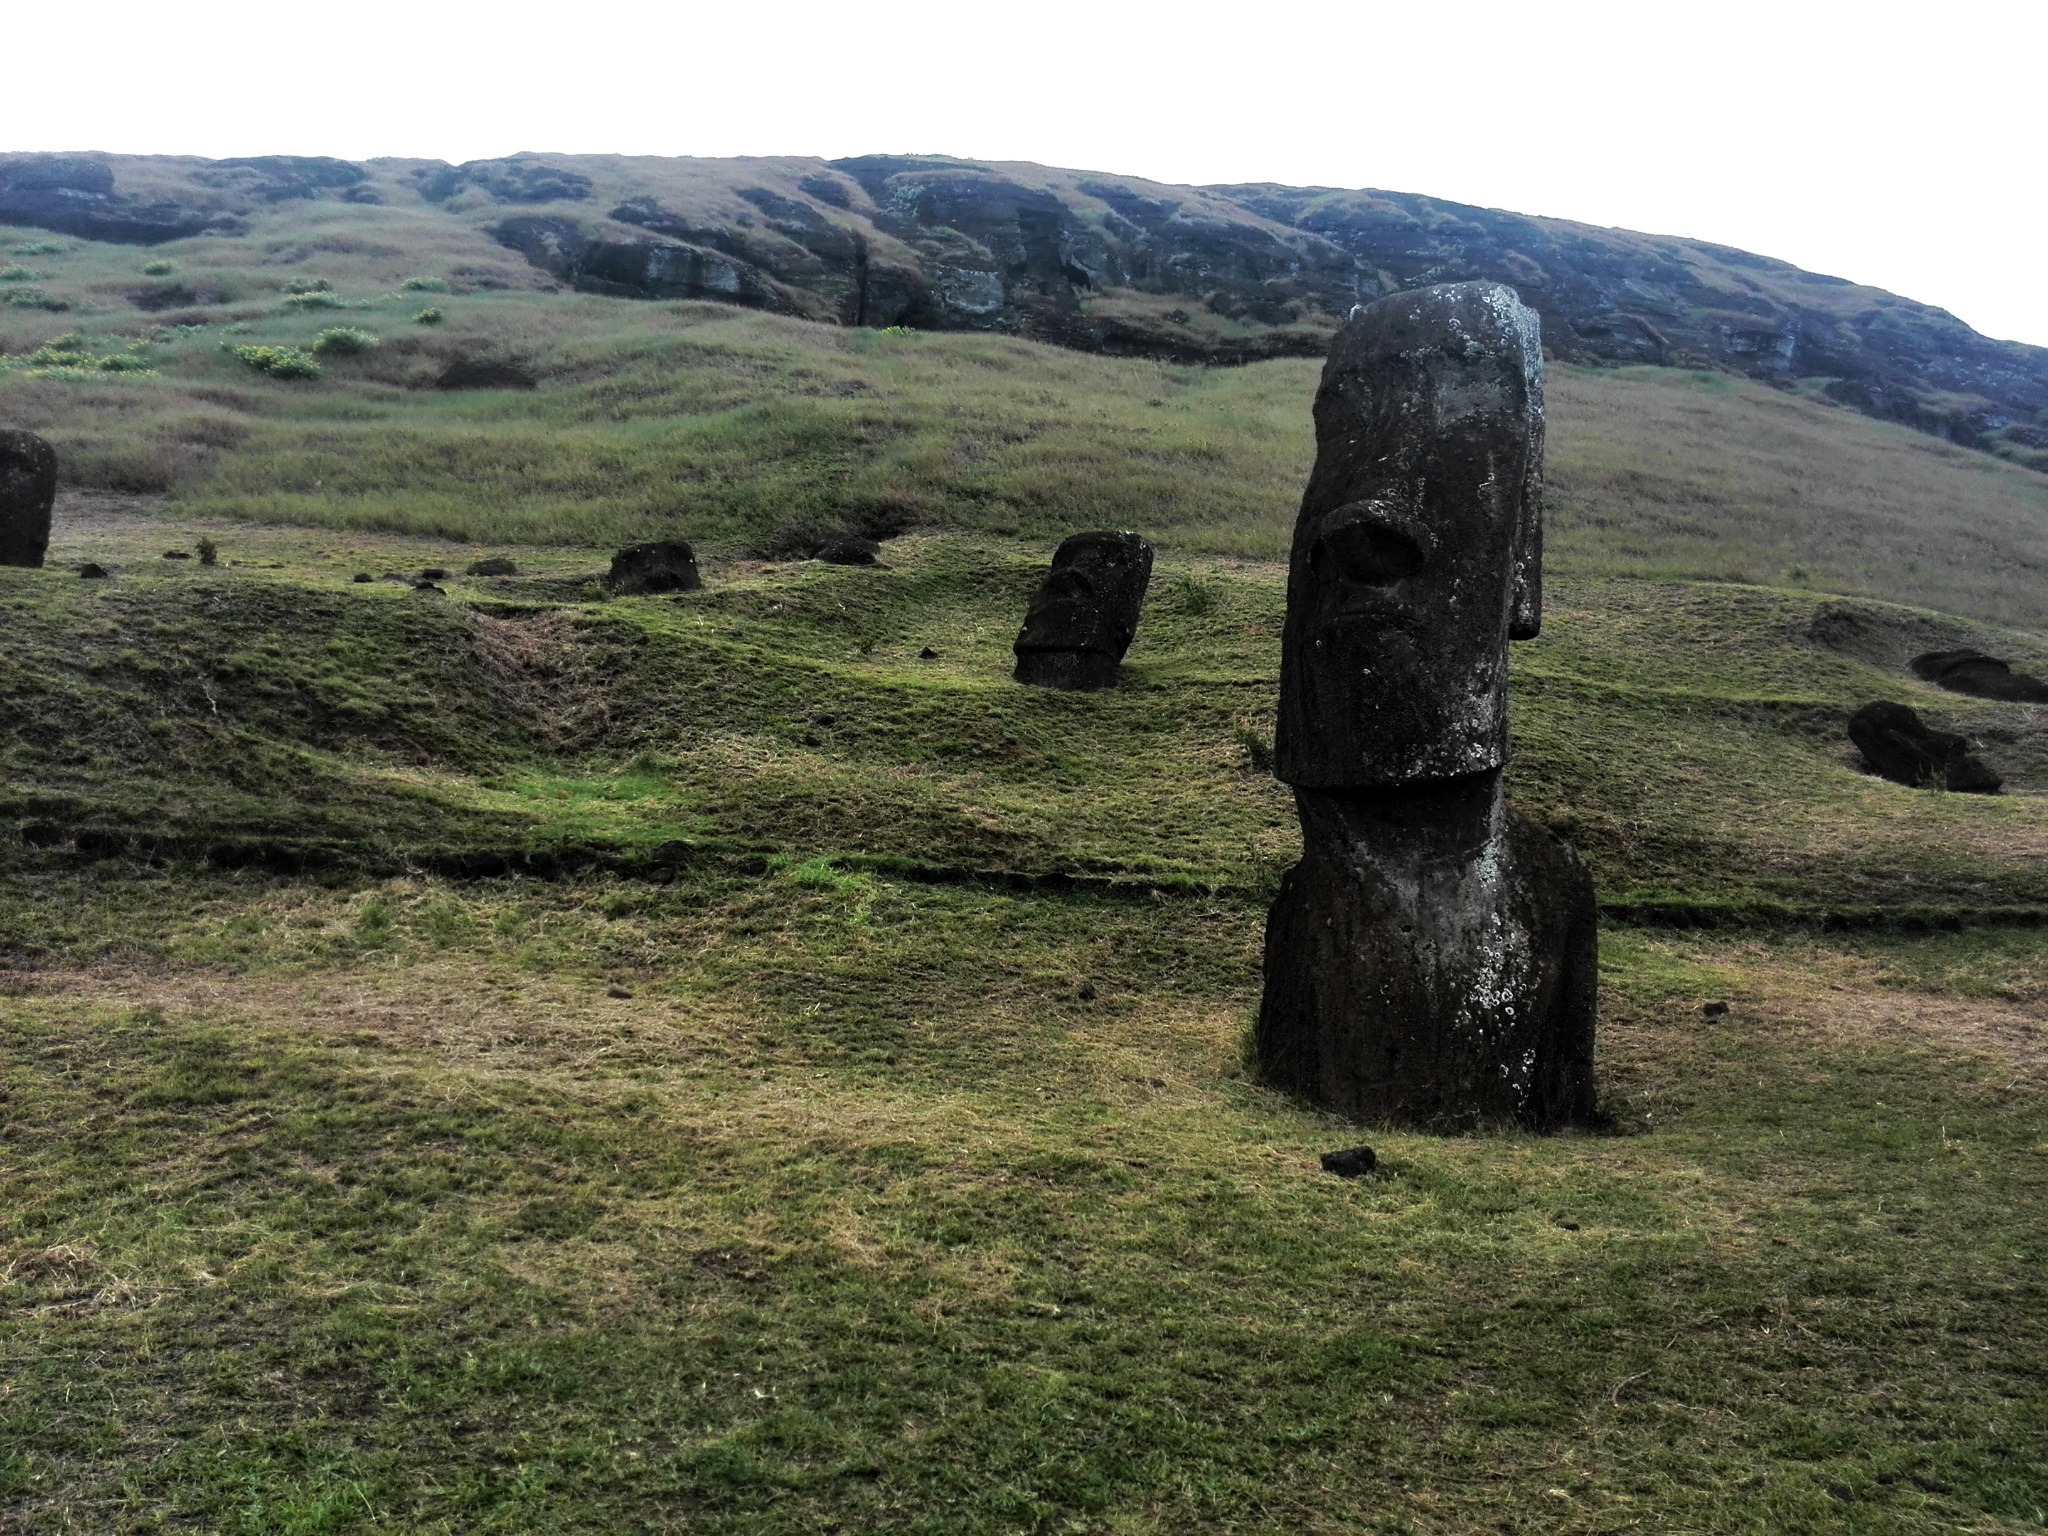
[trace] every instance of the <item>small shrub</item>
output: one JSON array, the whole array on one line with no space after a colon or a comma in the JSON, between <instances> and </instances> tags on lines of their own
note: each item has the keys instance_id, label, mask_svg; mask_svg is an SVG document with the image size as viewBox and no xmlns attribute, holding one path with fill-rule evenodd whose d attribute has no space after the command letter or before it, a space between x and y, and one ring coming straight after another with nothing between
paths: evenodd
<instances>
[{"instance_id":1,"label":"small shrub","mask_svg":"<svg viewBox=\"0 0 2048 1536\"><path fill-rule=\"evenodd\" d=\"M140 342L124 353L98 354L90 350L89 345L74 333L67 333L44 344L25 359L31 372L51 372L63 375L114 373L154 373L148 359L139 354Z\"/></svg>"},{"instance_id":2,"label":"small shrub","mask_svg":"<svg viewBox=\"0 0 2048 1536\"><path fill-rule=\"evenodd\" d=\"M420 311L412 317L413 323L424 325L433 325L441 323L444 318L443 312L438 308L429 307Z\"/></svg>"},{"instance_id":3,"label":"small shrub","mask_svg":"<svg viewBox=\"0 0 2048 1536\"><path fill-rule=\"evenodd\" d=\"M332 292L335 286L331 281L323 278L297 279L288 282L283 286L286 294L299 295L316 292Z\"/></svg>"},{"instance_id":4,"label":"small shrub","mask_svg":"<svg viewBox=\"0 0 2048 1536\"><path fill-rule=\"evenodd\" d=\"M1212 612L1216 604L1216 591L1211 585L1192 575L1183 575L1175 582L1172 592L1174 602L1180 613L1199 618Z\"/></svg>"},{"instance_id":5,"label":"small shrub","mask_svg":"<svg viewBox=\"0 0 2048 1536\"><path fill-rule=\"evenodd\" d=\"M408 278L400 285L404 291L442 293L450 292L448 283L443 278L429 276Z\"/></svg>"},{"instance_id":6,"label":"small shrub","mask_svg":"<svg viewBox=\"0 0 2048 1536\"><path fill-rule=\"evenodd\" d=\"M223 344L224 348L245 365L275 378L288 379L307 379L320 377L321 370L317 362L296 348L259 345L239 346Z\"/></svg>"},{"instance_id":7,"label":"small shrub","mask_svg":"<svg viewBox=\"0 0 2048 1536\"><path fill-rule=\"evenodd\" d=\"M140 269L142 274L148 276L165 276L173 274L177 270L175 263L162 258L146 262Z\"/></svg>"},{"instance_id":8,"label":"small shrub","mask_svg":"<svg viewBox=\"0 0 2048 1536\"><path fill-rule=\"evenodd\" d=\"M42 274L24 265L14 264L0 269L0 282L32 282L41 280Z\"/></svg>"},{"instance_id":9,"label":"small shrub","mask_svg":"<svg viewBox=\"0 0 2048 1536\"><path fill-rule=\"evenodd\" d=\"M60 243L44 241L21 244L9 248L9 254L24 256L63 254L65 248Z\"/></svg>"},{"instance_id":10,"label":"small shrub","mask_svg":"<svg viewBox=\"0 0 2048 1536\"><path fill-rule=\"evenodd\" d=\"M218 546L210 537L202 536L196 542L196 550L200 564L204 566L215 566L218 562Z\"/></svg>"},{"instance_id":11,"label":"small shrub","mask_svg":"<svg viewBox=\"0 0 2048 1536\"><path fill-rule=\"evenodd\" d=\"M68 300L47 295L40 289L23 288L9 291L0 296L0 306L16 309L33 309L54 312L68 311L71 306Z\"/></svg>"},{"instance_id":12,"label":"small shrub","mask_svg":"<svg viewBox=\"0 0 2048 1536\"><path fill-rule=\"evenodd\" d=\"M348 306L338 295L326 290L312 290L288 295L283 302L285 308L298 311L342 309Z\"/></svg>"},{"instance_id":13,"label":"small shrub","mask_svg":"<svg viewBox=\"0 0 2048 1536\"><path fill-rule=\"evenodd\" d=\"M322 330L311 345L310 351L317 356L342 356L358 354L378 345L378 337L359 328L337 327Z\"/></svg>"}]
</instances>

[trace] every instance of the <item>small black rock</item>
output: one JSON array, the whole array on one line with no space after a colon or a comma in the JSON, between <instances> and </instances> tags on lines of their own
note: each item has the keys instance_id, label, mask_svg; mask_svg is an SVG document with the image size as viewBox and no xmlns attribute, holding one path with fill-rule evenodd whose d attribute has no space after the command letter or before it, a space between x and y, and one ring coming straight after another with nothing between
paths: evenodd
<instances>
[{"instance_id":1,"label":"small black rock","mask_svg":"<svg viewBox=\"0 0 2048 1536\"><path fill-rule=\"evenodd\" d=\"M168 550L163 552L162 558L168 560L187 560L191 558L189 552L181 550Z\"/></svg>"},{"instance_id":2,"label":"small black rock","mask_svg":"<svg viewBox=\"0 0 2048 1536\"><path fill-rule=\"evenodd\" d=\"M517 568L514 562L509 559L501 557L493 557L474 562L466 569L469 576L513 576L517 574Z\"/></svg>"},{"instance_id":3,"label":"small black rock","mask_svg":"<svg viewBox=\"0 0 2048 1536\"><path fill-rule=\"evenodd\" d=\"M1724 1001L1713 1001L1702 1005L1700 1012L1709 1019L1724 1016L1729 1012L1729 1005Z\"/></svg>"},{"instance_id":4,"label":"small black rock","mask_svg":"<svg viewBox=\"0 0 2048 1536\"><path fill-rule=\"evenodd\" d=\"M700 590L702 584L693 550L689 544L679 539L631 546L614 554L606 582L608 590L615 595L648 595L668 592Z\"/></svg>"},{"instance_id":5,"label":"small black rock","mask_svg":"<svg viewBox=\"0 0 2048 1536\"><path fill-rule=\"evenodd\" d=\"M449 574L448 570L438 567L428 567L422 569L419 574L422 581L429 582L435 582L446 579Z\"/></svg>"},{"instance_id":6,"label":"small black rock","mask_svg":"<svg viewBox=\"0 0 2048 1536\"><path fill-rule=\"evenodd\" d=\"M1372 1173L1377 1165L1376 1155L1370 1147L1362 1146L1321 1154L1320 1161L1324 1170L1341 1178L1358 1178Z\"/></svg>"},{"instance_id":7,"label":"small black rock","mask_svg":"<svg viewBox=\"0 0 2048 1536\"><path fill-rule=\"evenodd\" d=\"M353 582L359 584L370 584L374 579L369 573L363 572L358 572L352 578Z\"/></svg>"},{"instance_id":8,"label":"small black rock","mask_svg":"<svg viewBox=\"0 0 2048 1536\"><path fill-rule=\"evenodd\" d=\"M110 574L106 568L96 562L85 562L78 569L78 574L81 579L106 579Z\"/></svg>"},{"instance_id":9,"label":"small black rock","mask_svg":"<svg viewBox=\"0 0 2048 1536\"><path fill-rule=\"evenodd\" d=\"M940 652L927 645L918 652L918 659L927 660L939 659Z\"/></svg>"}]
</instances>

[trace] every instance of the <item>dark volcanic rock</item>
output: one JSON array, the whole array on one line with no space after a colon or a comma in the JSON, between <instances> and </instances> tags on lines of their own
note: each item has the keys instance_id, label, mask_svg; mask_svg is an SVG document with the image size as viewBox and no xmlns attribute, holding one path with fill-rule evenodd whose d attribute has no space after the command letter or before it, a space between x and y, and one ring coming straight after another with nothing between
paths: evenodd
<instances>
[{"instance_id":1,"label":"dark volcanic rock","mask_svg":"<svg viewBox=\"0 0 2048 1536\"><path fill-rule=\"evenodd\" d=\"M1910 667L1916 676L1949 690L1984 698L2018 702L2048 702L2048 684L2028 674L2013 673L2009 663L1968 647L1927 653L1914 657Z\"/></svg>"},{"instance_id":2,"label":"dark volcanic rock","mask_svg":"<svg viewBox=\"0 0 2048 1536\"><path fill-rule=\"evenodd\" d=\"M52 511L57 481L57 459L54 449L43 439L28 431L0 429L0 565L39 568L44 564L50 535Z\"/></svg>"},{"instance_id":3,"label":"dark volcanic rock","mask_svg":"<svg viewBox=\"0 0 2048 1536\"><path fill-rule=\"evenodd\" d=\"M1542 377L1537 320L1505 287L1474 282L1385 298L1351 318L1332 348L1315 404L1318 453L1296 525L1284 632L1276 774L1294 786L1305 851L1269 913L1257 1052L1266 1080L1346 1115L1449 1128L1502 1120L1542 1129L1591 1115L1597 921L1591 878L1575 852L1555 835L1509 809L1505 800L1507 642L1536 634L1540 620Z\"/></svg>"},{"instance_id":4,"label":"dark volcanic rock","mask_svg":"<svg viewBox=\"0 0 2048 1536\"><path fill-rule=\"evenodd\" d=\"M194 173L194 180L203 185L239 193L269 204L299 199L312 199L327 191L340 191L349 202L361 199L347 196L368 179L362 167L349 161L323 156L270 155L213 160Z\"/></svg>"},{"instance_id":5,"label":"dark volcanic rock","mask_svg":"<svg viewBox=\"0 0 2048 1536\"><path fill-rule=\"evenodd\" d=\"M1320 1154L1320 1163L1324 1170L1342 1178L1355 1178L1365 1176L1373 1172L1377 1165L1377 1158L1372 1148L1365 1146Z\"/></svg>"},{"instance_id":6,"label":"dark volcanic rock","mask_svg":"<svg viewBox=\"0 0 2048 1536\"><path fill-rule=\"evenodd\" d=\"M447 390L490 389L532 389L537 387L537 379L529 370L515 363L488 359L458 358L447 365L434 381L437 388Z\"/></svg>"},{"instance_id":7,"label":"dark volcanic rock","mask_svg":"<svg viewBox=\"0 0 2048 1536\"><path fill-rule=\"evenodd\" d=\"M1058 547L1050 570L1034 598L1013 648L1017 657L1014 677L1021 683L1077 691L1091 691L1115 686L1121 661L1135 636L1154 558L1148 541L1131 532L1092 532L1071 536Z\"/></svg>"},{"instance_id":8,"label":"dark volcanic rock","mask_svg":"<svg viewBox=\"0 0 2048 1536\"><path fill-rule=\"evenodd\" d=\"M84 156L28 155L0 159L0 223L44 228L88 239L127 244L154 244L213 231L238 232L240 226L233 215L217 209L190 207L166 199L148 200L117 194L113 169L102 159Z\"/></svg>"},{"instance_id":9,"label":"dark volcanic rock","mask_svg":"<svg viewBox=\"0 0 2048 1536\"><path fill-rule=\"evenodd\" d=\"M88 562L81 563L77 571L79 578L89 580L100 580L110 578L110 573L107 568L95 562Z\"/></svg>"},{"instance_id":10,"label":"dark volcanic rock","mask_svg":"<svg viewBox=\"0 0 2048 1536\"><path fill-rule=\"evenodd\" d=\"M517 574L516 564L510 559L502 557L491 557L474 562L467 567L466 574L475 577L509 577Z\"/></svg>"},{"instance_id":11,"label":"dark volcanic rock","mask_svg":"<svg viewBox=\"0 0 2048 1536\"><path fill-rule=\"evenodd\" d=\"M478 188L500 203L535 203L585 200L591 196L593 180L580 172L550 166L527 157L517 156L499 159L473 161L424 173L419 180L420 196L431 202L442 202L468 188Z\"/></svg>"},{"instance_id":12,"label":"dark volcanic rock","mask_svg":"<svg viewBox=\"0 0 2048 1536\"><path fill-rule=\"evenodd\" d=\"M1960 792L1996 793L2003 783L1999 776L1969 753L1966 737L1928 727L1909 706L1880 700L1864 706L1850 720L1846 731L1874 774L1909 787L1933 785Z\"/></svg>"},{"instance_id":13,"label":"dark volcanic rock","mask_svg":"<svg viewBox=\"0 0 2048 1536\"><path fill-rule=\"evenodd\" d=\"M608 590L617 595L642 595L666 592L699 590L702 584L692 548L688 543L678 540L641 544L619 551L613 558L607 581Z\"/></svg>"},{"instance_id":14,"label":"dark volcanic rock","mask_svg":"<svg viewBox=\"0 0 2048 1536\"><path fill-rule=\"evenodd\" d=\"M855 537L842 537L830 540L820 548L815 558L824 563L854 566L873 566L879 564L881 547L876 541Z\"/></svg>"}]
</instances>

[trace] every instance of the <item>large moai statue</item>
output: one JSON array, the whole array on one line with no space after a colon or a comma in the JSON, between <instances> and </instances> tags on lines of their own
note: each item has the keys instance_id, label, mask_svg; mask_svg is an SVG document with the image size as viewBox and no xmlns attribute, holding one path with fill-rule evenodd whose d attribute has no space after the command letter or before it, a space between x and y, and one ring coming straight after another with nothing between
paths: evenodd
<instances>
[{"instance_id":1,"label":"large moai statue","mask_svg":"<svg viewBox=\"0 0 2048 1536\"><path fill-rule=\"evenodd\" d=\"M1089 532L1070 536L1058 547L1048 573L1034 597L1013 649L1017 658L1014 675L1019 683L1076 691L1094 691L1116 686L1123 658L1135 636L1152 568L1153 552L1147 540L1133 532Z\"/></svg>"},{"instance_id":2,"label":"large moai statue","mask_svg":"<svg viewBox=\"0 0 2048 1536\"><path fill-rule=\"evenodd\" d=\"M1537 316L1505 286L1473 282L1395 294L1355 313L1336 338L1314 405L1318 452L1294 534L1283 645L1275 774L1294 787L1305 847L1269 914L1257 1049L1266 1080L1351 1117L1445 1128L1504 1121L1539 1129L1589 1117L1593 1104L1597 916L1589 873L1568 844L1506 806L1501 776L1508 755L1506 644L1537 635L1541 608L1542 364Z\"/></svg>"},{"instance_id":3,"label":"large moai statue","mask_svg":"<svg viewBox=\"0 0 2048 1536\"><path fill-rule=\"evenodd\" d=\"M57 478L57 457L50 444L32 432L0 429L0 565L38 568L45 564Z\"/></svg>"}]
</instances>

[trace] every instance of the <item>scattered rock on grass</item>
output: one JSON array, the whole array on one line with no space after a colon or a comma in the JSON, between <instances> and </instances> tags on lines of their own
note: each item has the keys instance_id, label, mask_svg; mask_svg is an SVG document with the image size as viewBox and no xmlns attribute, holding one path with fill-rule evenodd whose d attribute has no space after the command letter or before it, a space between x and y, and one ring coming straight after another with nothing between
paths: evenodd
<instances>
[{"instance_id":1,"label":"scattered rock on grass","mask_svg":"<svg viewBox=\"0 0 2048 1536\"><path fill-rule=\"evenodd\" d=\"M689 544L678 539L634 545L614 554L606 584L614 595L642 595L665 592L699 590L702 584L693 550Z\"/></svg>"},{"instance_id":2,"label":"scattered rock on grass","mask_svg":"<svg viewBox=\"0 0 2048 1536\"><path fill-rule=\"evenodd\" d=\"M918 659L925 660L939 659L940 654L937 650L929 646L925 646L918 653Z\"/></svg>"},{"instance_id":3,"label":"scattered rock on grass","mask_svg":"<svg viewBox=\"0 0 2048 1536\"><path fill-rule=\"evenodd\" d=\"M17 430L0 430L0 565L33 568L42 568L46 557L57 478L57 461L54 449L36 434Z\"/></svg>"},{"instance_id":4,"label":"scattered rock on grass","mask_svg":"<svg viewBox=\"0 0 2048 1536\"><path fill-rule=\"evenodd\" d=\"M1933 784L1957 792L1996 793L2003 783L1997 774L1969 753L1965 737L1926 726L1911 708L1889 701L1877 701L1863 707L1849 720L1848 733L1873 773L1910 788Z\"/></svg>"},{"instance_id":5,"label":"scattered rock on grass","mask_svg":"<svg viewBox=\"0 0 2048 1536\"><path fill-rule=\"evenodd\" d=\"M2015 702L2048 702L2048 684L2031 675L2013 672L2009 663L1970 647L1922 653L1909 663L1914 675L1948 690L1979 697Z\"/></svg>"},{"instance_id":6,"label":"scattered rock on grass","mask_svg":"<svg viewBox=\"0 0 2048 1536\"><path fill-rule=\"evenodd\" d=\"M165 550L161 557L166 560L181 561L191 559L189 551L179 550Z\"/></svg>"},{"instance_id":7,"label":"scattered rock on grass","mask_svg":"<svg viewBox=\"0 0 2048 1536\"><path fill-rule=\"evenodd\" d=\"M880 544L872 540L856 537L844 537L830 540L820 548L815 558L821 562L849 566L874 566L879 564Z\"/></svg>"},{"instance_id":8,"label":"scattered rock on grass","mask_svg":"<svg viewBox=\"0 0 2048 1536\"><path fill-rule=\"evenodd\" d=\"M82 579L96 580L109 578L110 573L105 567L95 562L85 562L78 567L78 576Z\"/></svg>"},{"instance_id":9,"label":"scattered rock on grass","mask_svg":"<svg viewBox=\"0 0 2048 1536\"><path fill-rule=\"evenodd\" d=\"M1725 1016L1729 1011L1729 1005L1724 1001L1712 1001L1702 1005L1701 1010L1702 1015L1708 1018L1717 1018Z\"/></svg>"},{"instance_id":10,"label":"scattered rock on grass","mask_svg":"<svg viewBox=\"0 0 2048 1536\"><path fill-rule=\"evenodd\" d=\"M1324 1170L1342 1178L1358 1178L1372 1173L1377 1165L1376 1153L1370 1147L1361 1146L1322 1154L1319 1160Z\"/></svg>"},{"instance_id":11,"label":"scattered rock on grass","mask_svg":"<svg viewBox=\"0 0 2048 1536\"><path fill-rule=\"evenodd\" d=\"M509 577L517 574L517 566L512 560L502 557L493 557L474 562L466 569L469 576L491 577Z\"/></svg>"},{"instance_id":12,"label":"scattered rock on grass","mask_svg":"<svg viewBox=\"0 0 2048 1536\"><path fill-rule=\"evenodd\" d=\"M357 572L352 578L353 582L359 584L366 584L371 583L374 579L368 572Z\"/></svg>"},{"instance_id":13,"label":"scattered rock on grass","mask_svg":"<svg viewBox=\"0 0 2048 1536\"><path fill-rule=\"evenodd\" d=\"M433 582L445 580L450 573L444 568L436 567L428 567L421 570L419 574L419 580L427 582Z\"/></svg>"}]
</instances>

